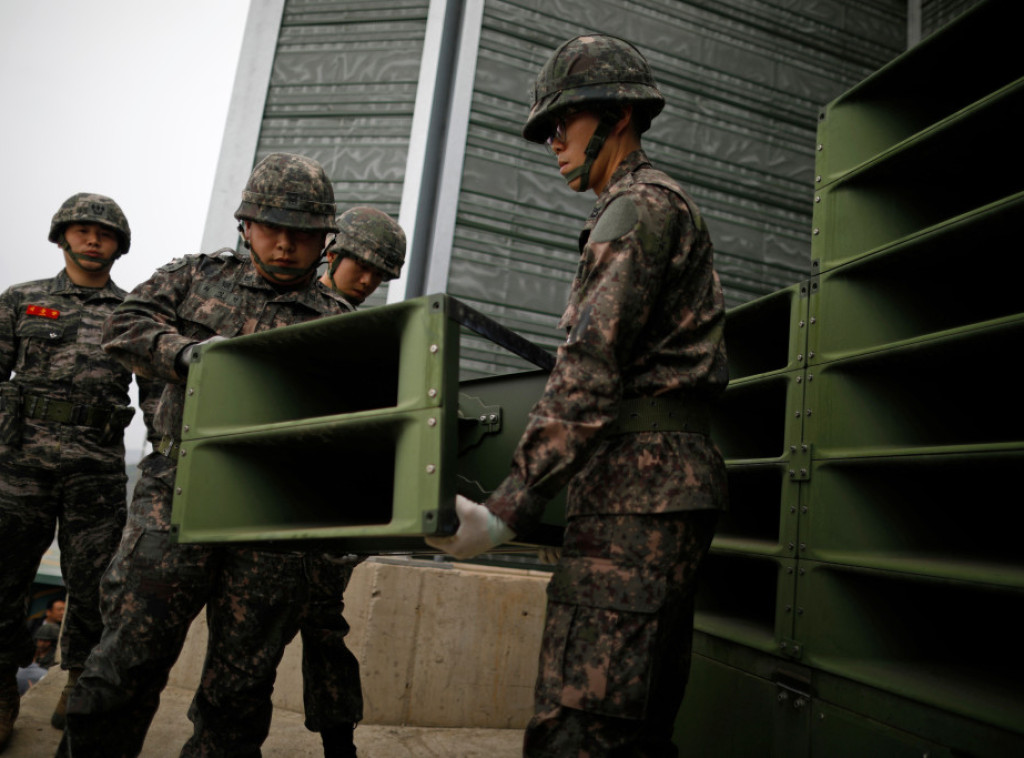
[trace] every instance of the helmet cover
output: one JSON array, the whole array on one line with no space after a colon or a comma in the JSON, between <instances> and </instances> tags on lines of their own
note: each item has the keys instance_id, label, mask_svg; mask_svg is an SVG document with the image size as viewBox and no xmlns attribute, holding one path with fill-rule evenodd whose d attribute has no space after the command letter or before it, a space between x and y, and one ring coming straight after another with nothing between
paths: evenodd
<instances>
[{"instance_id":1,"label":"helmet cover","mask_svg":"<svg viewBox=\"0 0 1024 758\"><path fill-rule=\"evenodd\" d=\"M523 138L542 144L550 134L552 119L564 110L585 109L597 103L613 103L632 104L635 112L641 115L636 121L640 132L645 131L651 121L664 107L664 99L657 86L648 62L635 46L621 39L605 34L580 35L564 43L554 52L539 72L531 92L532 107L522 131Z\"/></svg>"},{"instance_id":2,"label":"helmet cover","mask_svg":"<svg viewBox=\"0 0 1024 758\"><path fill-rule=\"evenodd\" d=\"M74 223L96 223L114 230L118 238L118 256L127 254L131 243L131 232L127 219L118 204L112 199L103 195L92 193L77 193L64 201L52 218L48 239L52 242L60 244L60 239L66 227Z\"/></svg>"},{"instance_id":3,"label":"helmet cover","mask_svg":"<svg viewBox=\"0 0 1024 758\"><path fill-rule=\"evenodd\" d=\"M327 253L334 253L341 257L348 256L370 265L383 272L387 281L400 276L406 253L406 236L401 227L387 213L371 207L363 206L350 209L338 218L339 233L327 248ZM337 265L337 259L331 273Z\"/></svg>"},{"instance_id":4,"label":"helmet cover","mask_svg":"<svg viewBox=\"0 0 1024 758\"><path fill-rule=\"evenodd\" d=\"M319 162L301 155L285 153L273 153L264 158L253 170L243 191L241 204L234 214L235 218L282 227L313 231L337 231L335 220L335 203L333 187L323 167Z\"/></svg>"}]
</instances>

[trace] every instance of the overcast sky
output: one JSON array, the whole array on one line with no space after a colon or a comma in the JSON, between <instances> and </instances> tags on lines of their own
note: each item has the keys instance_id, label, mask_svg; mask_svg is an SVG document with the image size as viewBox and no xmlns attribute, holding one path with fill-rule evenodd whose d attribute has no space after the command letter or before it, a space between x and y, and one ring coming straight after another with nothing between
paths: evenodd
<instances>
[{"instance_id":1,"label":"overcast sky","mask_svg":"<svg viewBox=\"0 0 1024 758\"><path fill-rule=\"evenodd\" d=\"M55 275L64 265L59 249L47 241L50 219L64 200L76 192L95 192L113 197L125 212L132 232L132 250L112 267L113 280L128 291L149 277L155 268L174 257L199 250L250 0L177 0L173 4L135 0L0 0L0 164L4 171L0 197L3 237L0 291L16 283ZM131 449L141 446L141 425L134 423L126 442Z\"/></svg>"}]
</instances>

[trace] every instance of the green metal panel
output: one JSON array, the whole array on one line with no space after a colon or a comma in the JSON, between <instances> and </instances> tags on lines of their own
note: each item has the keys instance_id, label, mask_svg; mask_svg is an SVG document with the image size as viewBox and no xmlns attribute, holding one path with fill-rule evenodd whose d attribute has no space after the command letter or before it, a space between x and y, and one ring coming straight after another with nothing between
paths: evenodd
<instances>
[{"instance_id":1,"label":"green metal panel","mask_svg":"<svg viewBox=\"0 0 1024 758\"><path fill-rule=\"evenodd\" d=\"M947 28L938 30L907 53L893 60L830 103L821 112L816 167L816 183L824 185L993 93L1020 78L1019 26L1023 10L1017 0L991 0L980 3ZM953 163L948 156L936 156L937 161L944 165Z\"/></svg>"},{"instance_id":2,"label":"green metal panel","mask_svg":"<svg viewBox=\"0 0 1024 758\"><path fill-rule=\"evenodd\" d=\"M428 552L421 535L452 533L456 525L453 504L457 490L480 499L499 483L508 469L511 452L522 433L529 408L543 389L546 371L493 380L458 383L460 325L482 323L467 318L461 305L442 294L215 343L202 351L190 370L171 526L180 542L235 542L331 539L333 548L365 552ZM545 528L522 539L557 544L565 514L561 499L549 506Z\"/></svg>"},{"instance_id":3,"label":"green metal panel","mask_svg":"<svg viewBox=\"0 0 1024 758\"><path fill-rule=\"evenodd\" d=\"M1010 345L1019 344L1024 337L1024 318L1019 317L976 329L965 328L939 338L927 339L845 360L814 366L808 371L805 441L810 444L815 458L903 454L986 448L994 451L1019 448L1024 440L1024 405L1019 398L1019 380L1013 372L989 371L977 389L987 397L999 399L998 410L969 391L970 375L981 370Z\"/></svg>"},{"instance_id":4,"label":"green metal panel","mask_svg":"<svg viewBox=\"0 0 1024 758\"><path fill-rule=\"evenodd\" d=\"M966 580L1024 590L1024 558L1016 528L1016 504L1006 493L1015 492L1024 463L1024 451L1019 449L998 453L987 450L941 454L839 458L815 463L807 487L809 507L801 516L800 534L806 548L802 557L835 564L860 566L914 575ZM975 507L986 514L984 518L957 518L954 514Z\"/></svg>"},{"instance_id":5,"label":"green metal panel","mask_svg":"<svg viewBox=\"0 0 1024 758\"><path fill-rule=\"evenodd\" d=\"M970 581L915 576L854 566L833 565L804 560L798 586L796 635L802 643L804 664L929 706L1023 735L1024 691L1019 685L1024 663L1018 627L1010 621L1024 614L1024 592Z\"/></svg>"},{"instance_id":6,"label":"green metal panel","mask_svg":"<svg viewBox=\"0 0 1024 758\"><path fill-rule=\"evenodd\" d=\"M697 620L707 658L684 707L688 729L676 733L702 755L931 755L1014 756L1024 754L1024 656L1014 620L1024 611L1024 566L1015 521L1019 473L1024 462L1024 411L1017 375L998 360L1024 340L1019 281L1024 270L1017 230L1024 202L1018 130L1024 103L1024 56L999 50L984 64L962 61L963 52L1014 36L1024 5L994 0L901 58L826 108L820 126L811 277L801 292L807 309L783 307L791 293L747 303L727 320L733 379L712 423L727 459L735 507L724 519L701 578ZM771 686L785 666L799 668L814 716L804 721L768 711ZM701 699L719 703L732 691L760 718L738 746L724 736ZM1010 151L990 160L985 151Z\"/></svg>"},{"instance_id":7,"label":"green metal panel","mask_svg":"<svg viewBox=\"0 0 1024 758\"><path fill-rule=\"evenodd\" d=\"M810 713L811 742L809 755L837 758L863 758L867 756L884 756L888 758L955 758L956 752L921 737L865 717L860 713L837 707L827 702L815 701L809 709Z\"/></svg>"},{"instance_id":8,"label":"green metal panel","mask_svg":"<svg viewBox=\"0 0 1024 758\"><path fill-rule=\"evenodd\" d=\"M704 633L757 650L782 656L800 655L792 646L793 607L796 582L795 563L791 560L715 549L707 558L700 574L695 621L695 628Z\"/></svg>"},{"instance_id":9,"label":"green metal panel","mask_svg":"<svg viewBox=\"0 0 1024 758\"><path fill-rule=\"evenodd\" d=\"M1017 193L933 231L825 272L812 282L808 351L811 363L827 362L992 321L1017 318L1020 311L1019 283L1024 277L1024 255L1003 254L1009 241L1015 238L1024 209L1024 194ZM988 265L999 274L985 277L983 286L972 286L965 282L965 253L975 250Z\"/></svg>"},{"instance_id":10,"label":"green metal panel","mask_svg":"<svg viewBox=\"0 0 1024 758\"><path fill-rule=\"evenodd\" d=\"M888 756L971 756L975 758L1006 758L1023 754L1024 737L945 710L798 662L698 632L695 636L693 666L685 700L676 723L675 740L681 755L789 758Z\"/></svg>"},{"instance_id":11,"label":"green metal panel","mask_svg":"<svg viewBox=\"0 0 1024 758\"><path fill-rule=\"evenodd\" d=\"M878 249L910 239L918 234L957 222L957 218L1024 191L1024 173L1014 169L993 172L990 162L978 159L979 145L1014 144L1024 112L1024 81L1023 77L873 158L815 191L812 254L823 272ZM827 114L819 129L819 141L833 142ZM859 133L868 133L866 125Z\"/></svg>"},{"instance_id":12,"label":"green metal panel","mask_svg":"<svg viewBox=\"0 0 1024 758\"><path fill-rule=\"evenodd\" d=\"M805 698L802 702L799 693L767 678L701 654L694 654L686 700L676 722L674 740L683 756L777 756L781 758L795 758L808 755L808 743L810 708Z\"/></svg>"}]
</instances>

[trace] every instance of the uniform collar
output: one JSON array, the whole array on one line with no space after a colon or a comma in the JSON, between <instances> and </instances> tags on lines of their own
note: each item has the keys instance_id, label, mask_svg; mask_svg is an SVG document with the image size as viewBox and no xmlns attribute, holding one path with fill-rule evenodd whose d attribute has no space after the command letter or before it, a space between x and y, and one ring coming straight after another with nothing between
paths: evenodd
<instances>
[{"instance_id":1,"label":"uniform collar","mask_svg":"<svg viewBox=\"0 0 1024 758\"><path fill-rule=\"evenodd\" d=\"M104 286L99 288L86 287L75 284L68 275L66 269L62 269L51 281L49 292L53 294L70 293L85 293L95 296L111 296L123 299L126 293L117 286L112 279L108 279Z\"/></svg>"},{"instance_id":2,"label":"uniform collar","mask_svg":"<svg viewBox=\"0 0 1024 758\"><path fill-rule=\"evenodd\" d=\"M621 161L612 174L603 194L606 194L613 190L619 182L627 176L642 168L651 166L650 162L644 150L641 148L630 153Z\"/></svg>"}]
</instances>

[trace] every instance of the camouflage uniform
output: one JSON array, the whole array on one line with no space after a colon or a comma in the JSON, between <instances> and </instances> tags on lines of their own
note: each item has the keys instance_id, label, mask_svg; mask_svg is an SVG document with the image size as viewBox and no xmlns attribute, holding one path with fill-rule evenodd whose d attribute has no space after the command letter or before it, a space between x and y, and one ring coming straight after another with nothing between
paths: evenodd
<instances>
[{"instance_id":1,"label":"camouflage uniform","mask_svg":"<svg viewBox=\"0 0 1024 758\"><path fill-rule=\"evenodd\" d=\"M231 635L264 634L262 615L275 619L274 632L287 635L285 616L302 607L291 556L204 545L171 545L169 531L176 461L159 451L144 458L123 538L100 589L105 630L67 707L74 755L135 755L140 748L171 666L179 654L191 622L207 602L212 645L202 687L216 691L196 698L197 732L227 723L236 731L261 730L245 713L246 688L224 681L223 669L234 668L240 676L256 676L244 667L269 667L269 687L278 661L249 660L243 639L231 638L225 651L218 637L228 628ZM347 311L340 299L318 287L280 293L260 276L245 256L225 251L218 255L188 256L168 264L129 295L107 324L104 344L109 353L140 372L166 381L154 428L167 438L178 438L186 389L175 373L174 360L182 348L215 335L234 337ZM241 600L247 608L240 630L234 628L233 600ZM86 748L92 735L98 739L95 753ZM222 685L227 703L216 695ZM208 699L210 716L202 715ZM84 715L96 716L89 725Z\"/></svg>"},{"instance_id":2,"label":"camouflage uniform","mask_svg":"<svg viewBox=\"0 0 1024 758\"><path fill-rule=\"evenodd\" d=\"M0 295L0 549L6 569L0 577L0 670L7 671L30 660L34 646L25 625L29 588L41 558L57 530L62 572L68 591L69 608L61 641L61 664L64 669L79 670L102 632L98 595L99 579L116 547L125 520L126 490L123 432L135 412L128 404L131 372L105 354L100 345L102 323L126 295L109 279L100 287L77 286L64 269L54 278L16 285ZM121 209L108 197L80 192L64 202L51 221L49 240L58 244L75 262L79 259L64 237L68 224L98 224L115 233L118 247L100 271L104 271L130 248L130 230ZM139 381L139 398L148 419L156 401L150 384Z\"/></svg>"},{"instance_id":3,"label":"camouflage uniform","mask_svg":"<svg viewBox=\"0 0 1024 758\"><path fill-rule=\"evenodd\" d=\"M325 636L320 655L333 666L339 679L348 680L354 659L345 646L340 593L331 595L323 588L340 586L335 566L320 557L208 545L170 544L169 527L177 460L157 451L143 461L122 541L100 587L105 630L68 702L68 734L72 756L137 756L191 622L206 604L210 636L202 680L189 712L196 729L181 755L258 755L269 728L272 707L270 696L282 652L307 617L317 614ZM104 347L124 364L166 383L155 421L155 429L170 441L179 438L186 391L175 364L182 349L215 336L234 337L350 311L350 306L338 296L312 284L281 292L257 272L256 262L229 250L216 255L189 256L168 264L130 294L105 326ZM319 687L305 694L350 726L362 715L353 711L346 692L336 693L322 677ZM278 216L265 221L295 228L308 228L302 214L271 209ZM239 213L245 214L268 199L247 187Z\"/></svg>"},{"instance_id":4,"label":"camouflage uniform","mask_svg":"<svg viewBox=\"0 0 1024 758\"><path fill-rule=\"evenodd\" d=\"M363 559L356 556L324 555L321 566L325 569L333 566L336 584L321 596L301 625L303 649L302 667L307 728L318 731L354 724L362 719L362 698L358 662L343 643L349 627L343 618L339 620L333 609L336 599L342 596L350 581L353 569ZM404 231L389 215L373 207L360 206L348 210L339 217L339 233L327 249L337 255L327 273L329 285L320 284L345 297L336 287L333 274L343 257L348 256L380 270L385 281L399 277L404 262L406 242ZM338 708L338 703L347 703L347 707Z\"/></svg>"},{"instance_id":5,"label":"camouflage uniform","mask_svg":"<svg viewBox=\"0 0 1024 758\"><path fill-rule=\"evenodd\" d=\"M538 521L544 503L564 485L569 485L564 549L548 588L548 605L535 698L536 712L525 733L525 756L676 755L670 739L689 671L695 573L710 545L718 512L727 505L724 461L707 433L707 403L726 387L728 376L723 336L724 306L709 234L693 201L665 174L652 168L643 150L635 150L616 167L580 234L581 259L561 325L569 331L542 396L532 410L509 476L484 504L517 534L526 534ZM537 94L525 137L544 141L543 105L562 99L562 107L587 107L596 95L557 87ZM623 414L652 400L681 413L681 420L658 419L663 431L640 431L623 423ZM595 100L614 99L617 82L631 66L633 55L623 42L612 51L626 62L609 67ZM642 81L641 95L620 98L640 106L647 97L660 111L648 70L647 79L629 78L629 88ZM603 38L582 37L582 53L602 55ZM577 83L589 84L578 66L568 66Z\"/></svg>"}]
</instances>

